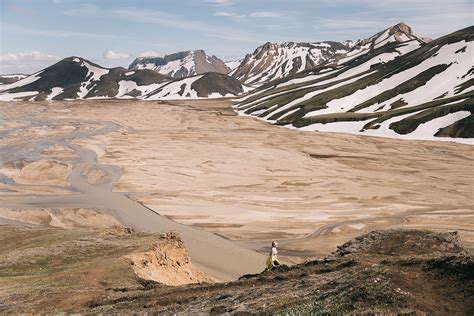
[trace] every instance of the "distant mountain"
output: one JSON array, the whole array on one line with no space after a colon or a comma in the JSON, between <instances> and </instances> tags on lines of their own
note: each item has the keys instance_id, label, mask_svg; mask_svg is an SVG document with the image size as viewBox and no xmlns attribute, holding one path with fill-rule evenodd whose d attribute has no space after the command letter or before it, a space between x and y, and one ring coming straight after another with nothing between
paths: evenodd
<instances>
[{"instance_id":1,"label":"distant mountain","mask_svg":"<svg viewBox=\"0 0 474 316\"><path fill-rule=\"evenodd\" d=\"M166 84L146 95L144 98L150 100L170 99L191 98L211 98L234 97L244 92L244 88L238 80L225 74L213 73L206 73L201 75L185 78L170 82Z\"/></svg>"},{"instance_id":2,"label":"distant mountain","mask_svg":"<svg viewBox=\"0 0 474 316\"><path fill-rule=\"evenodd\" d=\"M230 70L231 71L238 67L242 62L244 60L240 59L236 59L238 60L232 60L223 62L225 63L225 64Z\"/></svg>"},{"instance_id":3,"label":"distant mountain","mask_svg":"<svg viewBox=\"0 0 474 316\"><path fill-rule=\"evenodd\" d=\"M341 43L346 46L348 49L352 49L355 45L357 43L351 40L346 40Z\"/></svg>"},{"instance_id":4,"label":"distant mountain","mask_svg":"<svg viewBox=\"0 0 474 316\"><path fill-rule=\"evenodd\" d=\"M251 54L247 54L241 64L229 74L247 85L261 85L272 80L283 78L302 71L314 68L332 58L337 54L344 54L348 52L349 48L340 42L329 42L303 43L299 43L289 42L281 44L267 43L259 47Z\"/></svg>"},{"instance_id":5,"label":"distant mountain","mask_svg":"<svg viewBox=\"0 0 474 316\"><path fill-rule=\"evenodd\" d=\"M145 69L149 69L161 74L176 78L181 78L209 72L213 72L227 74L230 70L223 61L215 56L209 56L202 50L195 50L193 51L187 51L171 54L161 57L144 57L136 58L129 67L130 70Z\"/></svg>"},{"instance_id":6,"label":"distant mountain","mask_svg":"<svg viewBox=\"0 0 474 316\"><path fill-rule=\"evenodd\" d=\"M358 43L343 57L334 62L266 84L239 100L235 107L239 114L255 116L278 125L310 131L326 131L354 133L368 135L415 139L434 139L441 140L445 137L461 142L474 143L474 68L472 58L474 54L474 25L459 31L429 42L413 35L409 27L403 24L399 24Z\"/></svg>"},{"instance_id":7,"label":"distant mountain","mask_svg":"<svg viewBox=\"0 0 474 316\"><path fill-rule=\"evenodd\" d=\"M390 27L366 39L360 39L355 42L349 41L345 41L344 44L351 49L343 58L344 62L352 58L363 55L367 52L381 47L389 43L401 43L411 41L415 43L423 44L428 43L430 39L419 37L413 33L411 27L402 22L398 24ZM337 60L341 55L335 56Z\"/></svg>"},{"instance_id":8,"label":"distant mountain","mask_svg":"<svg viewBox=\"0 0 474 316\"><path fill-rule=\"evenodd\" d=\"M155 89L160 85L170 80L170 78L149 70L129 71L121 67L110 69L105 68L79 57L69 57L45 69L14 83L0 86L0 99L5 100L17 98L25 99L44 100L81 99L120 97L130 93L134 96L141 95ZM129 86L128 82L133 82L134 87L134 91L125 89L124 86Z\"/></svg>"},{"instance_id":9,"label":"distant mountain","mask_svg":"<svg viewBox=\"0 0 474 316\"><path fill-rule=\"evenodd\" d=\"M0 75L0 85L7 84L9 84L27 77L29 75L19 74L9 74L5 75Z\"/></svg>"},{"instance_id":10,"label":"distant mountain","mask_svg":"<svg viewBox=\"0 0 474 316\"><path fill-rule=\"evenodd\" d=\"M10 84L0 85L0 100L4 101L25 100L63 100L86 99L106 99L110 98L127 99L134 98L145 99L149 95L156 99L159 94L159 88L166 86L169 92L164 98L194 98L203 97L234 96L243 91L243 87L236 79L220 74L210 73L203 76L177 80L148 69L130 70L121 67L109 69L105 68L79 57L69 57L47 68L32 75ZM180 91L189 81L194 83L192 89ZM171 86L177 90L170 90Z\"/></svg>"}]
</instances>

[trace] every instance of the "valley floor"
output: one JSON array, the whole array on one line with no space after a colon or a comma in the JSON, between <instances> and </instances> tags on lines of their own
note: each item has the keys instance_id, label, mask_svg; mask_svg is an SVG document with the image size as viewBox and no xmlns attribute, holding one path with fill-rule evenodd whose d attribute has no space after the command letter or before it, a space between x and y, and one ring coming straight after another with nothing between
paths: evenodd
<instances>
[{"instance_id":1,"label":"valley floor","mask_svg":"<svg viewBox=\"0 0 474 316\"><path fill-rule=\"evenodd\" d=\"M389 139L333 133L301 132L271 125L255 119L235 116L227 99L173 102L103 101L0 103L0 206L0 224L36 223L62 227L105 227L119 223L139 230L161 232L174 229L179 231L194 262L206 272L223 280L262 270L268 247L272 240L280 240L282 258L289 262L298 262L330 252L343 241L371 230L393 228L427 228L440 231L458 230L465 247L474 249L473 171L473 146L454 143Z\"/></svg>"}]
</instances>

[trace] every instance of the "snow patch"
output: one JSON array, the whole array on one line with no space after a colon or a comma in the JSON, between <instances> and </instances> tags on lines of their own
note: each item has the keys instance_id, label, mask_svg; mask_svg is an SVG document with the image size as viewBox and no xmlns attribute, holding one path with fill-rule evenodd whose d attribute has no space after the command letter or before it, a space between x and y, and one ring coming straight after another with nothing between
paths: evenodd
<instances>
[{"instance_id":1,"label":"snow patch","mask_svg":"<svg viewBox=\"0 0 474 316\"><path fill-rule=\"evenodd\" d=\"M52 90L51 94L48 95L46 99L48 101L52 100L54 97L62 93L65 90L61 87L55 87L50 90Z\"/></svg>"}]
</instances>

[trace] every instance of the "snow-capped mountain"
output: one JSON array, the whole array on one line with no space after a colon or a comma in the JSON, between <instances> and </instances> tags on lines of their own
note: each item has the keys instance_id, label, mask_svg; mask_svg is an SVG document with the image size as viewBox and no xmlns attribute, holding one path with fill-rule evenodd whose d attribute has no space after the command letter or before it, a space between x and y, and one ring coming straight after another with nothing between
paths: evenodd
<instances>
[{"instance_id":1,"label":"snow-capped mountain","mask_svg":"<svg viewBox=\"0 0 474 316\"><path fill-rule=\"evenodd\" d=\"M4 75L0 75L0 85L13 83L14 82L25 78L29 75L19 74L8 74Z\"/></svg>"},{"instance_id":2,"label":"snow-capped mountain","mask_svg":"<svg viewBox=\"0 0 474 316\"><path fill-rule=\"evenodd\" d=\"M236 59L238 60L231 60L223 62L225 63L225 64L230 70L231 71L238 67L242 62L244 60L240 59Z\"/></svg>"},{"instance_id":3,"label":"snow-capped mountain","mask_svg":"<svg viewBox=\"0 0 474 316\"><path fill-rule=\"evenodd\" d=\"M213 72L227 74L230 70L223 61L215 56L209 56L202 50L195 50L193 51L187 51L171 54L161 57L140 57L135 59L129 67L130 70L145 69L149 69L161 74L176 78L181 78L209 72Z\"/></svg>"},{"instance_id":4,"label":"snow-capped mountain","mask_svg":"<svg viewBox=\"0 0 474 316\"><path fill-rule=\"evenodd\" d=\"M365 42L359 42L347 56L334 63L329 64L264 85L238 101L235 107L239 114L255 116L275 124L307 131L324 131L354 133L367 135L414 139L455 140L459 142L474 143L474 68L472 56L474 56L474 27L472 26L427 43L419 38L402 32L398 34L391 28L375 35ZM362 52L361 47L367 47Z\"/></svg>"},{"instance_id":5,"label":"snow-capped mountain","mask_svg":"<svg viewBox=\"0 0 474 316\"><path fill-rule=\"evenodd\" d=\"M303 43L297 43L289 42L281 44L267 43L259 47L251 54L247 54L241 64L229 74L238 79L245 84L257 86L269 81L285 77L309 69L313 68L325 62L331 58L336 54L344 54L349 50L347 46L341 43L328 41L329 42Z\"/></svg>"},{"instance_id":6,"label":"snow-capped mountain","mask_svg":"<svg viewBox=\"0 0 474 316\"><path fill-rule=\"evenodd\" d=\"M352 40L346 40L341 43L344 45L349 49L352 49L356 44L356 42Z\"/></svg>"},{"instance_id":7,"label":"snow-capped mountain","mask_svg":"<svg viewBox=\"0 0 474 316\"><path fill-rule=\"evenodd\" d=\"M208 73L203 76L177 80L148 69L130 70L121 67L108 69L79 57L69 57L41 71L13 83L0 86L0 101L36 100L110 99L108 98L127 99L133 98L146 99L149 95L156 99L160 96L169 99L175 98L179 99L184 98L212 97L235 96L243 91L242 85L235 79L222 74ZM160 87L167 90L167 94L160 94ZM188 83L192 83L192 87L186 88Z\"/></svg>"},{"instance_id":8,"label":"snow-capped mountain","mask_svg":"<svg viewBox=\"0 0 474 316\"><path fill-rule=\"evenodd\" d=\"M213 73L206 73L203 74L185 78L170 82L144 96L144 99L151 100L173 99L190 98L194 99L201 98L211 98L234 97L244 92L244 88L238 80L225 74Z\"/></svg>"},{"instance_id":9,"label":"snow-capped mountain","mask_svg":"<svg viewBox=\"0 0 474 316\"><path fill-rule=\"evenodd\" d=\"M105 68L79 57L70 57L60 61L57 63L23 79L10 84L0 86L0 100L28 99L41 100L52 100L75 99L120 97L130 93L135 96L144 94L156 88L160 85L170 80L170 78L149 70L129 71L121 67L109 69ZM134 89L129 91L122 86L129 85L128 82L134 82Z\"/></svg>"},{"instance_id":10,"label":"snow-capped mountain","mask_svg":"<svg viewBox=\"0 0 474 316\"><path fill-rule=\"evenodd\" d=\"M412 41L413 45L429 43L430 39L419 37L413 33L411 27L401 21L400 23L390 27L366 39L359 39L357 42L347 41L342 42L351 49L345 56L339 55L334 57L335 60L343 59L340 62L345 62L353 58L363 55L371 50L379 48L390 43L400 43Z\"/></svg>"}]
</instances>

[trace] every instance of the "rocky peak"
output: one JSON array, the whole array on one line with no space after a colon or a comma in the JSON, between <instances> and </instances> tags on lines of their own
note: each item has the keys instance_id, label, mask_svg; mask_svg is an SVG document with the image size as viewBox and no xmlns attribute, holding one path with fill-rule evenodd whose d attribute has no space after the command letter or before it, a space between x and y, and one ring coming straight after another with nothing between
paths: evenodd
<instances>
[{"instance_id":1,"label":"rocky peak","mask_svg":"<svg viewBox=\"0 0 474 316\"><path fill-rule=\"evenodd\" d=\"M405 34L409 35L413 35L411 27L406 24L407 23L401 22L389 28L392 33L399 32L405 33Z\"/></svg>"},{"instance_id":2,"label":"rocky peak","mask_svg":"<svg viewBox=\"0 0 474 316\"><path fill-rule=\"evenodd\" d=\"M177 78L180 78L210 72L215 72L225 74L231 70L226 66L224 62L215 56L208 56L204 50L198 50L182 51L159 57L160 56L154 56L137 58L130 64L129 69L150 69L162 74Z\"/></svg>"}]
</instances>

